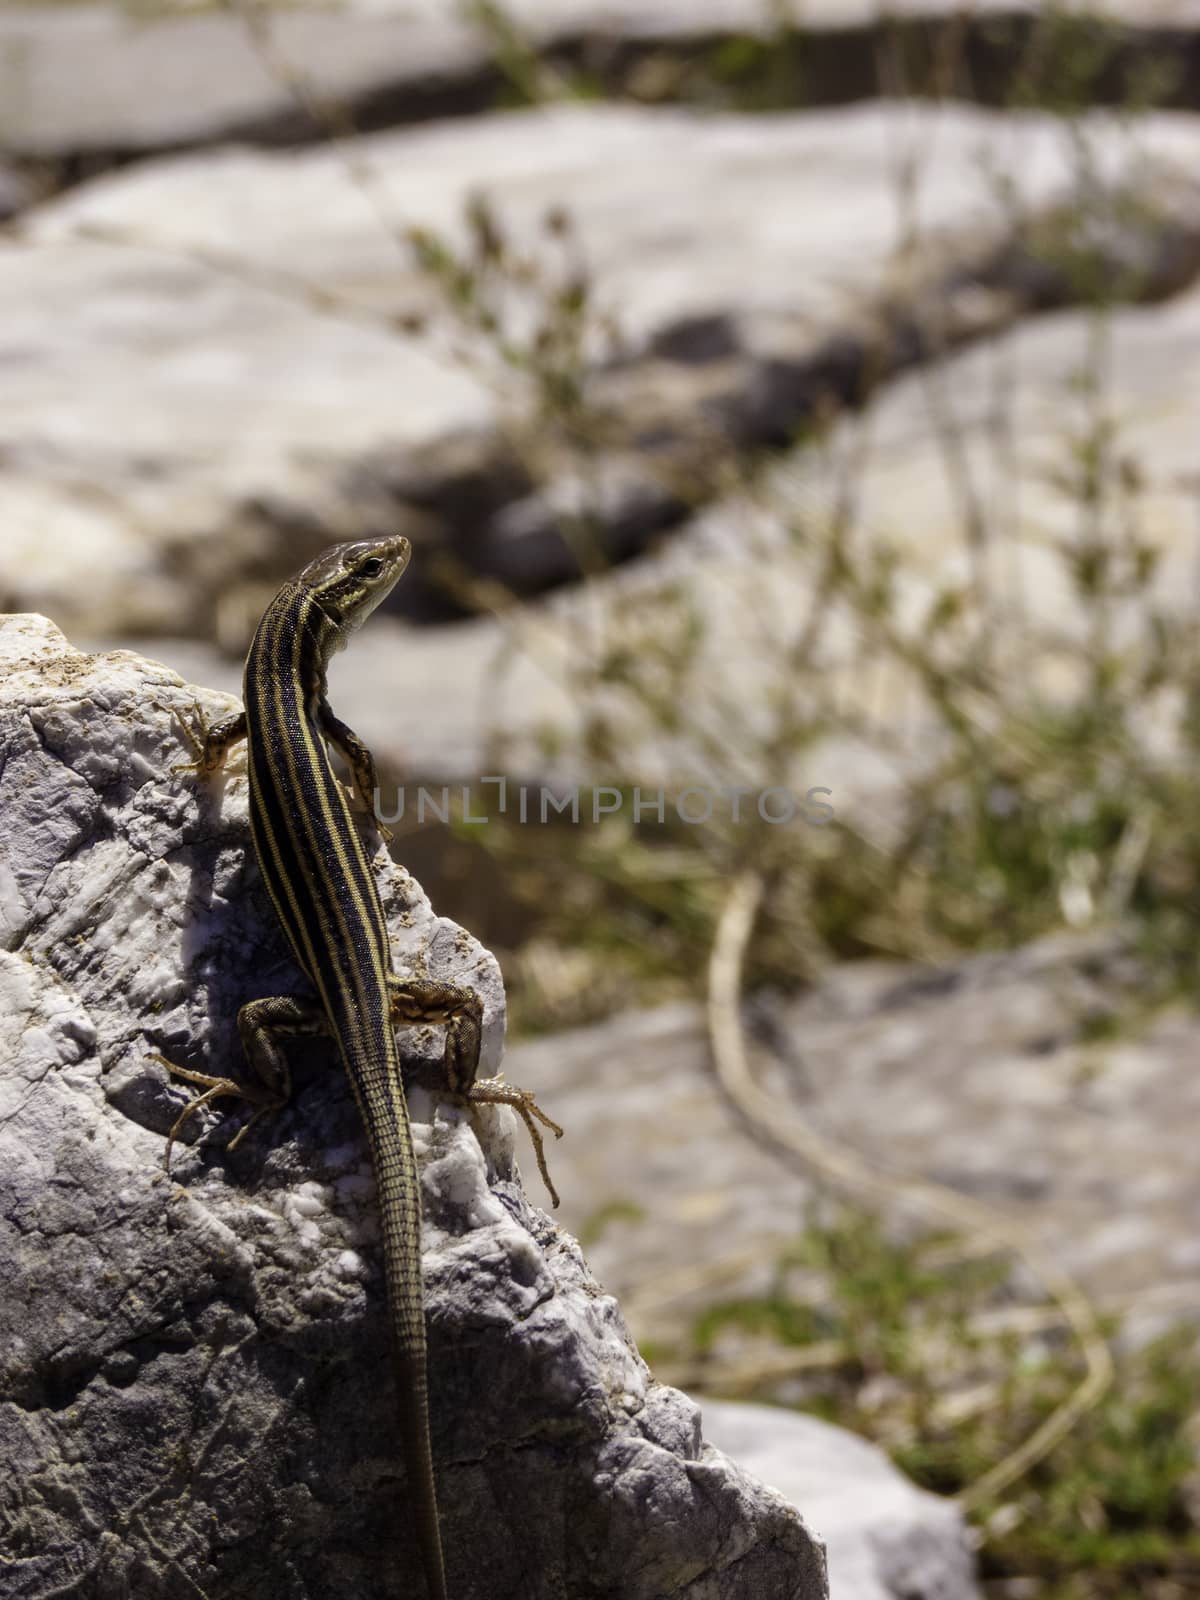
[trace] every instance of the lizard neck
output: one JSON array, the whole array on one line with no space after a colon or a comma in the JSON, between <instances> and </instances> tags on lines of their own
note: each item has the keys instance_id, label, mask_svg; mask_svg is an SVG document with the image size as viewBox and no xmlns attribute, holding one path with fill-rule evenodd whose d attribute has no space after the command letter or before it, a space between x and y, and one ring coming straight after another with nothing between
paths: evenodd
<instances>
[{"instance_id":1,"label":"lizard neck","mask_svg":"<svg viewBox=\"0 0 1200 1600\"><path fill-rule=\"evenodd\" d=\"M286 679L311 720L319 704L326 696L328 661L344 641L342 629L326 614L309 588L293 581L280 590L259 623L246 660L246 685L253 679Z\"/></svg>"}]
</instances>

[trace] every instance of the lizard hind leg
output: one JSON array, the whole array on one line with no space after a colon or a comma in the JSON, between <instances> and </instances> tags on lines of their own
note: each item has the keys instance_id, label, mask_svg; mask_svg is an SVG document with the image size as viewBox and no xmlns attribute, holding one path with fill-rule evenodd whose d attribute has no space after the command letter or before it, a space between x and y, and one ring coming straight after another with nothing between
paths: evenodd
<instances>
[{"instance_id":1,"label":"lizard hind leg","mask_svg":"<svg viewBox=\"0 0 1200 1600\"><path fill-rule=\"evenodd\" d=\"M522 1118L529 1133L540 1173L555 1208L560 1205L560 1198L550 1177L544 1149L544 1141L535 1119L553 1132L556 1138L562 1138L564 1130L541 1110L531 1092L511 1084L499 1077L473 1081L463 1097L468 1103L503 1104L511 1106Z\"/></svg>"},{"instance_id":2,"label":"lizard hind leg","mask_svg":"<svg viewBox=\"0 0 1200 1600\"><path fill-rule=\"evenodd\" d=\"M556 1208L560 1198L550 1177L538 1121L560 1138L564 1130L541 1110L532 1094L498 1077L476 1080L482 1039L482 1003L474 990L430 979L402 979L394 975L388 977L393 1026L443 1022L446 1026L446 1043L443 1064L445 1097L458 1104L507 1104L521 1116L529 1132L539 1171Z\"/></svg>"},{"instance_id":3,"label":"lizard hind leg","mask_svg":"<svg viewBox=\"0 0 1200 1600\"><path fill-rule=\"evenodd\" d=\"M263 1117L284 1108L292 1093L291 1073L281 1041L282 1037L328 1032L328 1022L324 1009L318 1003L287 996L251 1000L240 1009L237 1021L243 1049L259 1080L255 1083L241 1083L231 1077L211 1075L177 1065L156 1052L149 1058L160 1062L171 1073L205 1089L186 1104L168 1132L163 1164L169 1169L172 1150L179 1133L192 1116L219 1098L232 1097L246 1100L257 1109L229 1143L228 1150L235 1150L252 1126Z\"/></svg>"}]
</instances>

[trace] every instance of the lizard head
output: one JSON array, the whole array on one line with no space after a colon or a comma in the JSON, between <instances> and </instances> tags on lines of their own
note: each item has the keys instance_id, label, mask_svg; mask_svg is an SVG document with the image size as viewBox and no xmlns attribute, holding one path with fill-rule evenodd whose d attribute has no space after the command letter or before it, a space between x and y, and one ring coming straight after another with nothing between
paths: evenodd
<instances>
[{"instance_id":1,"label":"lizard head","mask_svg":"<svg viewBox=\"0 0 1200 1600\"><path fill-rule=\"evenodd\" d=\"M405 570L411 554L411 543L404 536L394 535L338 544L307 565L296 582L306 590L335 628L341 644L360 626L387 595Z\"/></svg>"}]
</instances>

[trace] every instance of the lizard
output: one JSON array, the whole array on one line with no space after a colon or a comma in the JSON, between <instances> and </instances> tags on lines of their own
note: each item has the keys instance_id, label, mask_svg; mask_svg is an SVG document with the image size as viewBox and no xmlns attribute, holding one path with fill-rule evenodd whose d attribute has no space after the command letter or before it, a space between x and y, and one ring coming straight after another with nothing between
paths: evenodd
<instances>
[{"instance_id":1,"label":"lizard","mask_svg":"<svg viewBox=\"0 0 1200 1600\"><path fill-rule=\"evenodd\" d=\"M426 977L402 978L392 971L387 924L367 851L331 759L329 744L343 756L359 806L373 812L376 778L374 757L354 732L334 715L327 698L328 662L392 589L410 560L410 541L396 534L335 545L280 588L257 626L244 666L244 710L209 726L197 708L198 728L178 717L195 759L171 770L209 777L219 772L235 742L246 741L251 839L260 873L290 949L317 993L313 1001L290 996L250 1000L238 1011L238 1032L257 1081L244 1083L152 1058L205 1091L190 1100L168 1133L166 1160L185 1121L221 1096L238 1096L257 1108L230 1144L232 1150L257 1119L284 1106L291 1094L291 1077L281 1038L302 1033L332 1033L358 1102L375 1171L402 1441L416 1536L430 1600L448 1600L430 1430L425 1322L421 1272L420 1195L395 1027L416 1023L445 1023L444 1096L457 1104L504 1103L517 1110L529 1129L542 1176L556 1206L559 1200L548 1174L536 1118L560 1137L562 1130L537 1107L533 1096L500 1078L476 1079L482 1036L482 1002L472 990Z\"/></svg>"}]
</instances>

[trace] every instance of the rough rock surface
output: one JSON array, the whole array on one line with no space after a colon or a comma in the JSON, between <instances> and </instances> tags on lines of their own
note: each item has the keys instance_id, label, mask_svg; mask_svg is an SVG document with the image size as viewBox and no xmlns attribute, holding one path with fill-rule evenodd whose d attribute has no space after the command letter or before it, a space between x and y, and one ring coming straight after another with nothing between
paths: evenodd
<instances>
[{"instance_id":1,"label":"rough rock surface","mask_svg":"<svg viewBox=\"0 0 1200 1600\"><path fill-rule=\"evenodd\" d=\"M625 556L688 515L714 462L713 439L780 446L823 400L853 396L870 361L889 371L914 356L921 340L910 319L933 309L946 342L972 338L1064 293L1016 248L1012 204L1040 211L1072 188L1071 142L1051 119L890 106L765 119L573 105L360 139L354 157L377 174L380 191L359 188L340 149L215 152L146 163L89 183L36 213L0 259L0 312L10 332L0 350L0 430L7 441L0 476L0 600L10 609L41 609L75 633L216 632L242 642L268 588L308 553L351 531L402 525L421 546L529 593L578 573L578 560L559 532L573 505L592 518L613 555ZM595 370L593 399L625 439L597 458L591 487L577 483L578 463L546 463L553 492L539 495L503 429L527 414L530 393L512 373L455 356L440 313L421 337L399 336L386 320L427 313L437 298L378 215L463 240L463 202L475 189L488 193L513 244L562 265L562 244L545 233L546 214L564 205L574 216L598 311L617 315L627 353ZM1139 122L1134 139L1101 120L1093 124L1099 168L1171 200L1140 244L1160 293L1196 267L1195 201L1163 172L1194 173L1200 157L1200 120L1164 116ZM899 152L915 161L914 221L920 242L897 268ZM434 561L418 559L396 603L429 612ZM360 308L362 315L325 314L296 279ZM1016 197L987 178L989 161L1016 184Z\"/></svg>"},{"instance_id":2,"label":"rough rock surface","mask_svg":"<svg viewBox=\"0 0 1200 1600\"><path fill-rule=\"evenodd\" d=\"M251 995L298 985L248 864L244 799L235 776L205 794L163 770L182 753L166 707L188 708L195 690L129 654L85 657L43 618L7 616L0 625L0 1130L2 1302L0 1308L0 1541L6 1596L262 1597L392 1596L411 1563L390 1402L386 1333L372 1233L370 1173L345 1076L317 1049L300 1064L294 1105L231 1157L210 1141L178 1152L173 1180L162 1171L163 1135L183 1095L146 1056L155 1047L194 1065L231 1060L235 1006ZM825 1593L821 1550L786 1503L703 1443L695 1405L649 1379L612 1301L591 1278L576 1245L524 1199L507 1119L467 1121L430 1110L413 1092L422 1169L435 1435L452 1589L465 1600L550 1597L820 1600ZM398 965L469 981L484 997L490 1065L499 1055L504 1000L495 962L463 931L434 916L417 885L381 853L376 862ZM407 1038L404 1053L418 1075L438 1053L434 1029Z\"/></svg>"},{"instance_id":3,"label":"rough rock surface","mask_svg":"<svg viewBox=\"0 0 1200 1600\"><path fill-rule=\"evenodd\" d=\"M45 158L108 157L236 138L291 139L314 137L320 130L264 60L240 17L219 12L181 13L164 3L131 10L118 5L13 6L0 13L0 146ZM271 19L271 51L276 60L339 100L363 128L495 105L506 83L487 32L469 24L461 9L431 0L359 0L343 8L289 7ZM504 0L503 8L539 56L582 71L614 91L663 98L687 89L680 68L692 60L719 66L722 44L771 37L777 14L753 0L627 0ZM803 0L792 12L805 37L806 69L796 83L796 98L825 104L887 93L879 47L904 22L920 37L937 35L949 20L966 32L962 44L971 68L950 92L985 95L993 82L1012 85L1038 7L1034 0L974 0L966 9L954 0ZM1183 80L1172 85L1183 105L1199 71L1200 19L1193 0L1101 0L1091 11L1123 21L1126 30L1112 41L1118 59L1096 90L1119 101L1122 88L1150 52L1168 53Z\"/></svg>"},{"instance_id":4,"label":"rough rock surface","mask_svg":"<svg viewBox=\"0 0 1200 1600\"><path fill-rule=\"evenodd\" d=\"M1200 1108L1200 1083L1194 1070L1200 1022L1182 1006L1115 1030L1139 997L1139 969L1114 935L1053 939L1012 954L971 957L943 969L879 961L839 969L790 1006L760 1006L747 1020L773 1047L754 1056L773 1092L830 1139L844 1141L881 1166L945 1182L1020 1217L1034 1243L1077 1275L1103 1309L1120 1315L1132 1338L1163 1331L1182 1308L1200 1311L1200 1256L1194 1227L1200 1199L1193 1135ZM562 1149L563 1223L588 1239L589 1258L620 1300L639 1339L670 1338L686 1325L705 1296L765 1291L778 1255L804 1226L814 1186L807 1176L771 1160L764 1178L764 1153L732 1120L712 1080L702 1015L689 1005L639 1012L513 1048L506 1064L516 1082L532 1081L589 1139Z\"/></svg>"},{"instance_id":5,"label":"rough rock surface","mask_svg":"<svg viewBox=\"0 0 1200 1600\"><path fill-rule=\"evenodd\" d=\"M875 1445L816 1418L781 1408L703 1400L702 1413L706 1435L808 1514L826 1542L831 1600L977 1600L973 1560L961 1511L952 1503L916 1488Z\"/></svg>"}]
</instances>

